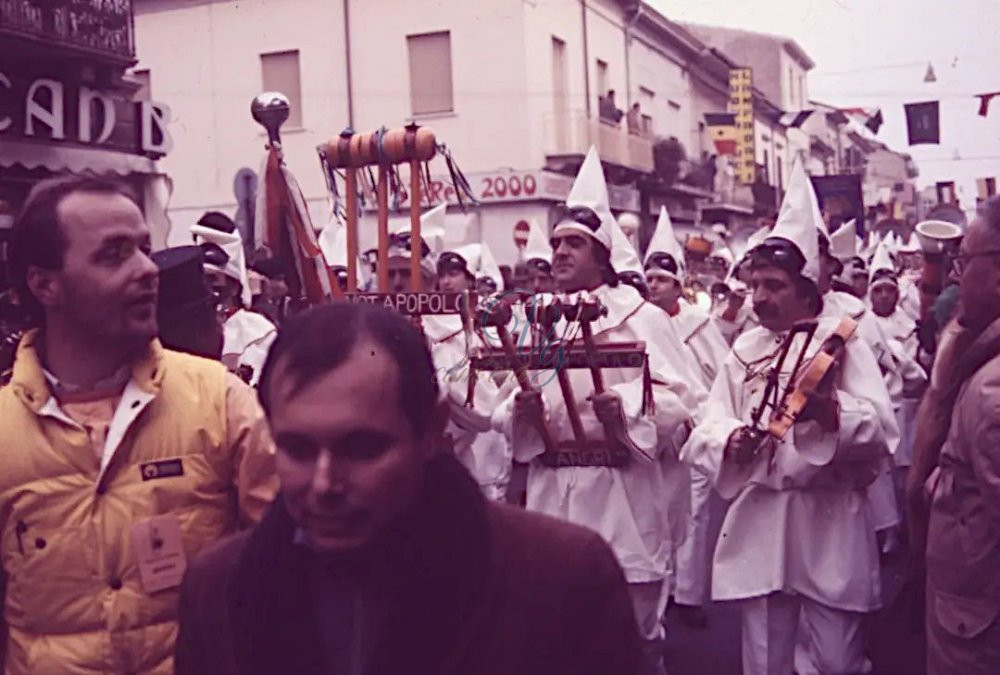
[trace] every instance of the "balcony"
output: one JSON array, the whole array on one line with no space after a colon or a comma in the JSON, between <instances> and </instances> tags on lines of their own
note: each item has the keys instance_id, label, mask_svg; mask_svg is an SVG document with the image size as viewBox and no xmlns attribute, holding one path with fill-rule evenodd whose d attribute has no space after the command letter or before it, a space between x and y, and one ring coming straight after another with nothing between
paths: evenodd
<instances>
[{"instance_id":1,"label":"balcony","mask_svg":"<svg viewBox=\"0 0 1000 675\"><path fill-rule=\"evenodd\" d=\"M117 63L128 64L134 61L134 45L132 0L117 0L95 3L91 0L0 0L0 38L9 38L48 48L60 48L71 54Z\"/></svg>"},{"instance_id":2,"label":"balcony","mask_svg":"<svg viewBox=\"0 0 1000 675\"><path fill-rule=\"evenodd\" d=\"M654 170L653 149L653 140L647 136L628 133L624 126L589 118L583 111L573 111L560 114L547 114L544 123L545 152L548 159L556 159L585 156L591 145L596 147L603 162L641 173L649 173Z\"/></svg>"}]
</instances>

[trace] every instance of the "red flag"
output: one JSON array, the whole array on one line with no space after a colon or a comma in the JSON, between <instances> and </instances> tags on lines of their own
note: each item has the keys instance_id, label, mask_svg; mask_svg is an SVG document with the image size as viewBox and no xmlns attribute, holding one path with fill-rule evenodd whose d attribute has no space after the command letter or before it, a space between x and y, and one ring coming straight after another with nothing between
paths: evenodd
<instances>
[{"instance_id":1,"label":"red flag","mask_svg":"<svg viewBox=\"0 0 1000 675\"><path fill-rule=\"evenodd\" d=\"M284 261L288 268L296 271L295 278L287 280L291 296L306 297L310 304L317 304L330 299L343 299L343 293L320 248L300 188L292 175L284 165L280 148L271 147L265 163L263 189L259 190L257 210L263 227L258 229L258 244L267 247L274 256Z\"/></svg>"}]
</instances>

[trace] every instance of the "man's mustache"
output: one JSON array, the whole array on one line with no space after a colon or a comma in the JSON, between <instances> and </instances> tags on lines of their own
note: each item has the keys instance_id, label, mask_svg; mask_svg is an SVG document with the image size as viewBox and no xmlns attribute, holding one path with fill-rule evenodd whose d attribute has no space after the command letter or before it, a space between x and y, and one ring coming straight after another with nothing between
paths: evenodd
<instances>
[{"instance_id":1,"label":"man's mustache","mask_svg":"<svg viewBox=\"0 0 1000 675\"><path fill-rule=\"evenodd\" d=\"M778 308L773 304L765 302L754 303L753 308L758 317L769 318L778 314Z\"/></svg>"}]
</instances>

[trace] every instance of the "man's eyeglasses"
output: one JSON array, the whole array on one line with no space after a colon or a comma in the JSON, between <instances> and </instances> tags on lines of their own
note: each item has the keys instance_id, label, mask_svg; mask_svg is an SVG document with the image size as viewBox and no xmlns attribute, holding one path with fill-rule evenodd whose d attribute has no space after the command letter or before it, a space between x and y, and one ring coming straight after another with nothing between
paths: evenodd
<instances>
[{"instance_id":1,"label":"man's eyeglasses","mask_svg":"<svg viewBox=\"0 0 1000 675\"><path fill-rule=\"evenodd\" d=\"M962 276L970 261L976 258L996 255L1000 255L1000 249L994 249L975 253L959 254L952 257L952 263L954 271L957 275Z\"/></svg>"}]
</instances>

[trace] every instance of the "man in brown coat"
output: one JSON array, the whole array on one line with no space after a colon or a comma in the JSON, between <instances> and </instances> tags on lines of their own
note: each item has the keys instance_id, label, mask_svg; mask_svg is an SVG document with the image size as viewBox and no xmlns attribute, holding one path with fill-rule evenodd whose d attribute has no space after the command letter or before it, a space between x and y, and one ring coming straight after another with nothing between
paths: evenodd
<instances>
[{"instance_id":1,"label":"man in brown coat","mask_svg":"<svg viewBox=\"0 0 1000 675\"><path fill-rule=\"evenodd\" d=\"M928 674L971 675L1000 673L1000 199L994 198L984 205L977 220L968 229L955 265L961 276L958 343L966 345L951 362L955 365L938 380L936 371L934 385L939 400L955 403L938 433L946 436L935 469L926 482L931 500L926 559L927 570L926 619L928 643Z\"/></svg>"},{"instance_id":2,"label":"man in brown coat","mask_svg":"<svg viewBox=\"0 0 1000 675\"><path fill-rule=\"evenodd\" d=\"M437 442L447 413L439 397L430 355L422 338L403 317L373 306L347 303L321 307L288 320L262 372L260 396L276 441L281 495L256 530L221 542L193 563L182 586L181 629L175 658L178 674L247 675L278 673L409 674L632 675L640 672L641 648L624 577L609 547L595 533L560 521L487 502L456 458L439 453Z\"/></svg>"}]
</instances>

